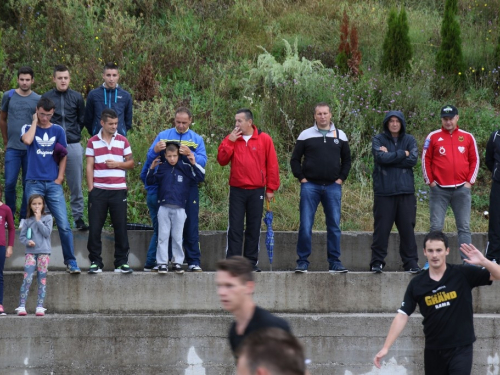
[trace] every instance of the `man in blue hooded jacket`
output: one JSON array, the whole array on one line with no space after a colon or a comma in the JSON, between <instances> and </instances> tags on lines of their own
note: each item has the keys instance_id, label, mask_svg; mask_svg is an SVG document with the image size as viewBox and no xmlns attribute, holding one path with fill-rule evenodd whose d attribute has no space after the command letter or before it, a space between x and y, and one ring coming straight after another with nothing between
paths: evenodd
<instances>
[{"instance_id":1,"label":"man in blue hooded jacket","mask_svg":"<svg viewBox=\"0 0 500 375\"><path fill-rule=\"evenodd\" d=\"M126 136L128 131L132 128L132 119L133 113L132 102L132 98L130 94L118 85L120 75L118 66L114 63L107 63L104 67L102 77L104 81L103 85L93 90L88 93L85 111L84 124L91 137L95 135L101 130L100 117L103 110L107 108L113 109L118 116L118 126L117 130L119 134Z\"/></svg>"},{"instance_id":2,"label":"man in blue hooded jacket","mask_svg":"<svg viewBox=\"0 0 500 375\"><path fill-rule=\"evenodd\" d=\"M372 258L370 264L371 271L375 273L381 273L385 264L384 260L387 254L388 240L392 228L395 223L400 236L400 254L405 271L412 273L419 273L417 247L414 232L416 217L416 204L413 169L418 159L418 150L416 141L414 137L406 133L406 122L403 113L399 111L390 111L385 116L383 123L383 132L375 136L372 141L372 151L374 158L373 180L374 198L373 212L374 216L374 228L372 248Z\"/></svg>"}]
</instances>

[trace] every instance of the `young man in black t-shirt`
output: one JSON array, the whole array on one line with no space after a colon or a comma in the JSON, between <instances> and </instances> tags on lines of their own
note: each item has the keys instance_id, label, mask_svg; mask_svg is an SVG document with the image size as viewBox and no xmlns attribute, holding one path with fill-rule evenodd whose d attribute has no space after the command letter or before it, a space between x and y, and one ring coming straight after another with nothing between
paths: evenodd
<instances>
[{"instance_id":1,"label":"young man in black t-shirt","mask_svg":"<svg viewBox=\"0 0 500 375\"><path fill-rule=\"evenodd\" d=\"M279 328L291 333L289 325L284 319L280 318L257 306L253 300L253 295L255 287L255 283L253 277L253 266L248 259L241 256L235 256L218 262L216 275L217 291L223 308L234 315L235 320L231 326L229 333L229 338L231 349L234 355L243 340L251 333L260 329L272 327Z\"/></svg>"},{"instance_id":2,"label":"young man in black t-shirt","mask_svg":"<svg viewBox=\"0 0 500 375\"><path fill-rule=\"evenodd\" d=\"M500 266L488 260L472 245L462 244L461 251L469 258L464 261L471 265L452 265L446 263L446 257L449 253L448 239L442 232L436 231L428 234L424 240L424 253L429 263L429 269L412 279L409 284L400 308L391 326L383 348L374 358L374 363L379 369L381 359L387 354L389 349L403 330L410 316L415 310L417 303L424 320L425 350L424 358L426 375L470 375L472 366L472 344L476 339L474 334L473 319L472 296L471 292L474 287L485 285L491 285L491 281L500 279Z\"/></svg>"}]
</instances>

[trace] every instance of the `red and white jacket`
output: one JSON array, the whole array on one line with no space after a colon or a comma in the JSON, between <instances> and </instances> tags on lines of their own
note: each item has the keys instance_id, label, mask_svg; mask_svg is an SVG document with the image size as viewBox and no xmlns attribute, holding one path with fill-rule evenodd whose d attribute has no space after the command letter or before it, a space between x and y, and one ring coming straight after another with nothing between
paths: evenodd
<instances>
[{"instance_id":1,"label":"red and white jacket","mask_svg":"<svg viewBox=\"0 0 500 375\"><path fill-rule=\"evenodd\" d=\"M427 137L423 148L422 161L423 174L426 184L430 184L435 181L439 186L446 188L461 186L466 183L474 184L476 179L479 168L479 156L476 142L472 134L461 130L457 127L451 134L446 130L442 128L430 133Z\"/></svg>"},{"instance_id":2,"label":"red and white jacket","mask_svg":"<svg viewBox=\"0 0 500 375\"><path fill-rule=\"evenodd\" d=\"M268 134L261 132L253 125L254 133L246 143L242 136L234 142L230 141L228 135L221 143L218 150L217 160L222 167L231 162L231 168L229 182L229 186L247 189L253 189L265 187L267 192L273 192L278 189L280 184L279 173L279 167L276 153L272 139Z\"/></svg>"}]
</instances>

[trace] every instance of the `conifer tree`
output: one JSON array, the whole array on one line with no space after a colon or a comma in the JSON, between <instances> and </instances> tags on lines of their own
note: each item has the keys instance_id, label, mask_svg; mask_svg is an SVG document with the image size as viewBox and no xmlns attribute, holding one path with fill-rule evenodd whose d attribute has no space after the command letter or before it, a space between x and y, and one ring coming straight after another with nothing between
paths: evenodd
<instances>
[{"instance_id":1,"label":"conifer tree","mask_svg":"<svg viewBox=\"0 0 500 375\"><path fill-rule=\"evenodd\" d=\"M457 74L463 70L463 58L461 46L460 26L456 18L458 10L457 4L457 0L446 0L443 20L441 30L441 45L436 57L436 69L439 73L450 74Z\"/></svg>"},{"instance_id":2,"label":"conifer tree","mask_svg":"<svg viewBox=\"0 0 500 375\"><path fill-rule=\"evenodd\" d=\"M349 57L350 53L350 48L348 39L349 37L349 19L346 11L344 9L343 17L340 29L340 41L337 58L336 57L336 62L339 69L343 74L347 73L349 69L348 64Z\"/></svg>"},{"instance_id":3,"label":"conifer tree","mask_svg":"<svg viewBox=\"0 0 500 375\"><path fill-rule=\"evenodd\" d=\"M413 52L409 36L409 27L406 12L404 8L402 8L398 16L396 9L392 8L389 14L388 21L388 27L383 46L383 54L381 62L381 69L383 72L390 73L396 76L400 76L409 71L411 67L410 62L412 58Z\"/></svg>"}]
</instances>

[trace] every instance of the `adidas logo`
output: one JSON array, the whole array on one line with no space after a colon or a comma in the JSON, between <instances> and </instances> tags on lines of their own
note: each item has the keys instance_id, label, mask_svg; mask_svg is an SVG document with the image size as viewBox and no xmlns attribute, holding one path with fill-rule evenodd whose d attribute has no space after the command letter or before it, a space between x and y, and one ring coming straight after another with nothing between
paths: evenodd
<instances>
[{"instance_id":1,"label":"adidas logo","mask_svg":"<svg viewBox=\"0 0 500 375\"><path fill-rule=\"evenodd\" d=\"M54 136L49 139L47 133L45 133L42 138L35 136L35 138L38 144L43 147L49 147L55 142L56 138L55 136Z\"/></svg>"}]
</instances>

